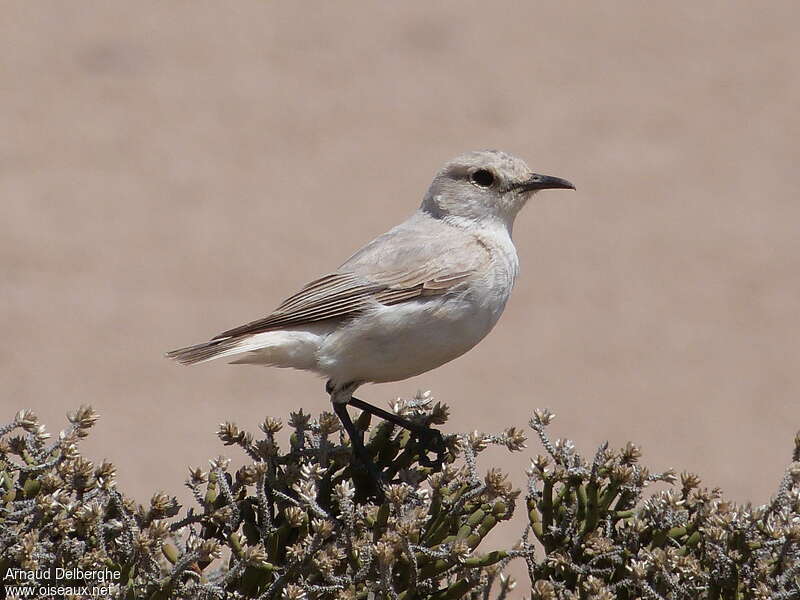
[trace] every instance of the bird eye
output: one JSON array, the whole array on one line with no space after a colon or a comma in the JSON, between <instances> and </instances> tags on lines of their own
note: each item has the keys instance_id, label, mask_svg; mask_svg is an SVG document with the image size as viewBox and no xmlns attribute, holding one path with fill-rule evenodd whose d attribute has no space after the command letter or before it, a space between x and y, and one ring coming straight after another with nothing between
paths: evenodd
<instances>
[{"instance_id":1,"label":"bird eye","mask_svg":"<svg viewBox=\"0 0 800 600\"><path fill-rule=\"evenodd\" d=\"M486 188L491 186L494 182L495 178L491 171L485 169L481 169L474 172L470 177L470 181L477 186Z\"/></svg>"}]
</instances>

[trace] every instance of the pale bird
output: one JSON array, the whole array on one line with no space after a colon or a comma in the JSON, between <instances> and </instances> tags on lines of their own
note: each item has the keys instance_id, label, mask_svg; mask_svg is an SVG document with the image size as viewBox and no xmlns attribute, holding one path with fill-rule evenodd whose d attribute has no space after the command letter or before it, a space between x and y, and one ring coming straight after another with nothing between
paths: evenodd
<instances>
[{"instance_id":1,"label":"pale bird","mask_svg":"<svg viewBox=\"0 0 800 600\"><path fill-rule=\"evenodd\" d=\"M325 377L334 409L351 437L355 451L363 456L363 444L346 411L348 403L407 427L423 438L430 432L437 434L426 441L442 448L440 435L353 398L352 394L361 384L402 380L436 368L466 353L487 335L502 314L518 274L518 256L511 237L515 217L536 191L553 188L574 189L572 184L564 179L533 173L522 159L494 150L468 152L446 163L434 178L418 210L405 221L366 244L336 270L313 281L287 299L268 316L221 333L209 341L169 352L167 356L188 365L220 358L232 358L232 363L277 366L311 371Z\"/></svg>"}]
</instances>

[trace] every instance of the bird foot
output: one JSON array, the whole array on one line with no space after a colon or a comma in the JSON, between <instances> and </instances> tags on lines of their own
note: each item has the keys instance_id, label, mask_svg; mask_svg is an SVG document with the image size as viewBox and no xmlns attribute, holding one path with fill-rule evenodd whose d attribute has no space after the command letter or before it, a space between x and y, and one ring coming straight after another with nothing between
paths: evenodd
<instances>
[{"instance_id":1,"label":"bird foot","mask_svg":"<svg viewBox=\"0 0 800 600\"><path fill-rule=\"evenodd\" d=\"M423 466L432 468L435 471L441 471L446 451L446 446L444 438L439 430L428 427L423 427L411 433L416 438L419 448L419 463ZM432 460L428 457L428 452L432 452L436 454L436 459Z\"/></svg>"},{"instance_id":2,"label":"bird foot","mask_svg":"<svg viewBox=\"0 0 800 600\"><path fill-rule=\"evenodd\" d=\"M361 488L359 491L363 494L365 498L373 498L378 504L382 504L385 498L384 483L382 475L368 456L363 456L354 449L351 464L351 471L353 474L353 479L357 484L357 488Z\"/></svg>"}]
</instances>

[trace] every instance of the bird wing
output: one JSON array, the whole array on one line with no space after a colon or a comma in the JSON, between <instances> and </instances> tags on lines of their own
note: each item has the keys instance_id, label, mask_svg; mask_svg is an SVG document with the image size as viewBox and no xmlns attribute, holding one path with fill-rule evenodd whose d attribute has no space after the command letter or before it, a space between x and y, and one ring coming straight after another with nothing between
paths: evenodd
<instances>
[{"instance_id":1,"label":"bird wing","mask_svg":"<svg viewBox=\"0 0 800 600\"><path fill-rule=\"evenodd\" d=\"M429 224L424 228L415 227L412 220L375 239L355 254L336 271L313 281L288 298L268 316L221 333L214 340L236 337L336 318L345 318L355 316L377 303L391 305L426 296L441 295L483 271L491 259L488 249L475 238L448 226L433 225L434 235Z\"/></svg>"}]
</instances>

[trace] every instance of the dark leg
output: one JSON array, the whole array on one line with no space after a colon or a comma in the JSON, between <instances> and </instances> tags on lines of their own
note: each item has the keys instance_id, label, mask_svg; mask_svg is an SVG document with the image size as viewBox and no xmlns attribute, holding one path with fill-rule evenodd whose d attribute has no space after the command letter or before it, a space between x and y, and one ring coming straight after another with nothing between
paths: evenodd
<instances>
[{"instance_id":1,"label":"dark leg","mask_svg":"<svg viewBox=\"0 0 800 600\"><path fill-rule=\"evenodd\" d=\"M446 449L444 441L440 431L432 428L414 423L404 418L369 404L352 396L349 403L355 407L410 431L418 441L420 448L419 461L421 465L431 467L436 470L441 470ZM430 460L426 454L429 450L437 455L435 460Z\"/></svg>"},{"instance_id":2,"label":"dark leg","mask_svg":"<svg viewBox=\"0 0 800 600\"><path fill-rule=\"evenodd\" d=\"M363 441L363 433L355 427L347 410L347 405L340 402L332 402L334 412L340 420L351 441L354 456L353 467L355 472L356 463L362 469L367 470L371 483L372 491L372 495L376 497L380 503L383 501L383 493L381 476L365 447Z\"/></svg>"}]
</instances>

